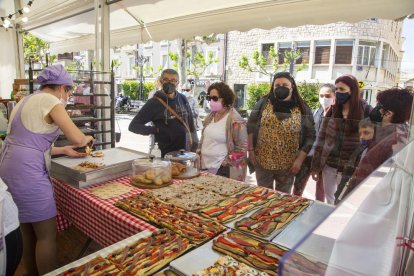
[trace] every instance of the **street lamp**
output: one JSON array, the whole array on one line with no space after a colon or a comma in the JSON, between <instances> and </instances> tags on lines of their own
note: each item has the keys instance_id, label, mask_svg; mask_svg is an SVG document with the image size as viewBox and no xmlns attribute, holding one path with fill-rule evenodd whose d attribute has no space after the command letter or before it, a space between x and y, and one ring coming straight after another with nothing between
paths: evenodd
<instances>
[{"instance_id":1,"label":"street lamp","mask_svg":"<svg viewBox=\"0 0 414 276\"><path fill-rule=\"evenodd\" d=\"M292 76L293 75L294 67L295 62L296 60L294 56L296 52L296 44L293 40L292 43L291 52L290 63L289 72Z\"/></svg>"},{"instance_id":2,"label":"street lamp","mask_svg":"<svg viewBox=\"0 0 414 276\"><path fill-rule=\"evenodd\" d=\"M143 98L143 80L144 82L143 75L143 68L145 64L149 61L149 57L148 56L138 55L138 52L136 58L136 63L139 68L140 72L140 76L139 93L138 97L142 102Z\"/></svg>"}]
</instances>

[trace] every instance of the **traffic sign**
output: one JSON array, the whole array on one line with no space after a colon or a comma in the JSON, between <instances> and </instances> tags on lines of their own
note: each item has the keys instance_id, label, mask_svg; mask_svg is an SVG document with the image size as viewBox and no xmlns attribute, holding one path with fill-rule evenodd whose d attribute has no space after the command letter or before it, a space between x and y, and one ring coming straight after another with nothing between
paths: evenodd
<instances>
[{"instance_id":1,"label":"traffic sign","mask_svg":"<svg viewBox=\"0 0 414 276\"><path fill-rule=\"evenodd\" d=\"M360 89L364 88L365 86L364 82L362 81L358 81L358 85Z\"/></svg>"}]
</instances>

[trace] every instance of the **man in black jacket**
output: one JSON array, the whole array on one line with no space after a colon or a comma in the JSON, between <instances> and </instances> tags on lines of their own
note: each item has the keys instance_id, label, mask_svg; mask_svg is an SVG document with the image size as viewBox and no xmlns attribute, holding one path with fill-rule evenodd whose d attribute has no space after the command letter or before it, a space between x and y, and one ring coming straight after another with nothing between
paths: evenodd
<instances>
[{"instance_id":1,"label":"man in black jacket","mask_svg":"<svg viewBox=\"0 0 414 276\"><path fill-rule=\"evenodd\" d=\"M190 150L195 152L198 145L198 139L194 123L191 109L185 96L177 92L176 88L179 83L179 75L174 69L164 69L161 75L162 90L157 91L152 98L148 100L131 122L129 126L129 131L143 135L147 135L154 134L155 140L158 144L162 158L167 152L176 151L182 149ZM182 122L164 106L162 102L171 107L182 120ZM147 122L152 122L154 126L147 126ZM184 124L188 126L188 132Z\"/></svg>"}]
</instances>

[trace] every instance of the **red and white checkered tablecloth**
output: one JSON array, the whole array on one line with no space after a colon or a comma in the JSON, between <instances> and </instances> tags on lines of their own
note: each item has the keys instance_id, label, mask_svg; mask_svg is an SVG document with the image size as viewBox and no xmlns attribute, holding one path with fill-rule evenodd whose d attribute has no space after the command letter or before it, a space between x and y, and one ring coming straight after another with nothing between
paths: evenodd
<instances>
[{"instance_id":1,"label":"red and white checkered tablecloth","mask_svg":"<svg viewBox=\"0 0 414 276\"><path fill-rule=\"evenodd\" d=\"M90 189L104 184L117 182L130 187L130 178L127 176L117 179L108 181L82 189L76 188L68 184L52 178L54 189L56 203L59 214L57 218L58 228L59 231L66 229L72 223L80 230L102 246L108 246L145 230L156 231L156 227L118 208L113 205L117 200L140 193L144 190L134 187L133 190L123 195L104 200L92 195Z\"/></svg>"}]
</instances>

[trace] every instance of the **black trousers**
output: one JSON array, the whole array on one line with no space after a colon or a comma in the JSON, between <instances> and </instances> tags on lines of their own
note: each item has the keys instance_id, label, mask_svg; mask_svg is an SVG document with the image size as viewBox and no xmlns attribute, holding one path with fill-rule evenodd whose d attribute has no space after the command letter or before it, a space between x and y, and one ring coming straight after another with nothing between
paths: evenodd
<instances>
[{"instance_id":1,"label":"black trousers","mask_svg":"<svg viewBox=\"0 0 414 276\"><path fill-rule=\"evenodd\" d=\"M13 276L20 262L22 256L23 250L22 236L20 230L20 228L17 228L17 229L11 232L7 235L5 236L6 248L6 256L7 260L6 267L6 275L9 276Z\"/></svg>"}]
</instances>

